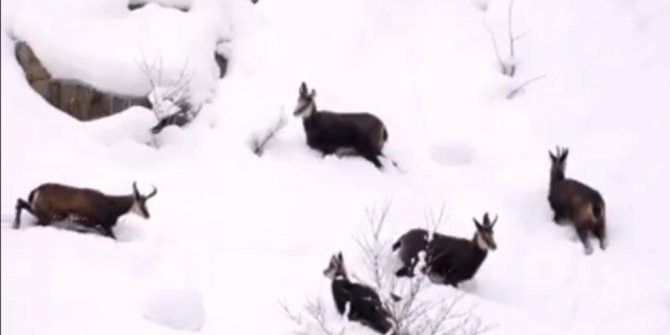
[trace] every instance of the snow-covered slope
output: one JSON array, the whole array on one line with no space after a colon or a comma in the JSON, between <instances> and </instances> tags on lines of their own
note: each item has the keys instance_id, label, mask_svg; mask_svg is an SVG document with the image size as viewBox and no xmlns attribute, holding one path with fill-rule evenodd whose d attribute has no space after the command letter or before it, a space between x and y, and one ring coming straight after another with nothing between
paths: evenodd
<instances>
[{"instance_id":1,"label":"snow-covered slope","mask_svg":"<svg viewBox=\"0 0 670 335\"><path fill-rule=\"evenodd\" d=\"M670 330L670 252L665 244L670 228L664 217L670 160L667 151L670 102L670 5L664 0L515 1L512 27L516 33L531 32L516 42L517 73L513 79L500 74L486 23L494 33L503 57L507 52L507 1L375 0L261 0L255 7L245 0L196 0L188 13L151 5L129 13L126 1L47 0L3 1L1 158L2 260L2 334L174 334L182 332L154 324L143 316L157 293L167 287L201 297L205 315L184 310L184 318L205 319L200 333L281 334L293 326L277 302L283 300L297 309L308 297L323 300L329 322L335 327L343 326L331 300L329 282L321 274L333 252L344 251L351 272L365 274L361 251L352 237L366 228L366 208L379 208L389 199L393 200L382 238L390 242L409 228L426 225L426 212L444 207L443 233L469 237L475 231L471 219L489 211L500 215L495 234L499 249L491 253L474 280L462 287L477 316L494 327L490 334L667 334ZM197 120L185 129L168 128L161 134L159 150L149 145L154 117L139 107L100 121L80 123L51 107L30 89L13 55L9 34L29 41L52 73L88 81L113 91L142 92L146 84L136 61L141 52L166 56L166 66L178 72L186 59L193 68L197 90L208 103ZM47 228L8 229L16 200L41 182L57 181L118 194L130 192L133 179L145 190L155 183L159 194L148 203L153 218L123 217L117 229L119 241ZM386 151L402 167L381 173L363 159L321 157L306 146L301 122L292 118L261 159L253 155L246 144L253 133L267 128L278 115L292 113L301 80L317 90L318 106L335 111L370 111L381 117L391 133ZM557 145L571 147L567 173L601 190L607 203L610 248L585 257L571 229L555 225L546 198L549 179L548 150ZM223 80L217 80L213 60L214 41L222 36L233 39L229 71ZM547 75L510 101L504 98L509 90L538 75ZM432 287L435 299L453 299L459 291L444 287ZM365 328L347 325L351 333L368 333ZM176 302L171 314L189 305Z\"/></svg>"}]
</instances>

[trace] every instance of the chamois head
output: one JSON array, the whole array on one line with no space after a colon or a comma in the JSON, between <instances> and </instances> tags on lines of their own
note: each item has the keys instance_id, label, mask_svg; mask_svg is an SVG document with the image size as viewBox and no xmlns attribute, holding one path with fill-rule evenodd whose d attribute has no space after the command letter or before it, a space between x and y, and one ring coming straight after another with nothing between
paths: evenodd
<instances>
[{"instance_id":1,"label":"chamois head","mask_svg":"<svg viewBox=\"0 0 670 335\"><path fill-rule=\"evenodd\" d=\"M473 218L477 231L475 235L475 239L478 246L483 250L496 250L497 246L494 239L494 235L493 228L496 223L498 219L497 214L493 221L490 220L488 213L485 213L483 219L481 223L475 218Z\"/></svg>"},{"instance_id":2,"label":"chamois head","mask_svg":"<svg viewBox=\"0 0 670 335\"><path fill-rule=\"evenodd\" d=\"M557 146L556 149L556 155L550 151L549 153L552 165L551 168L551 181L556 181L565 179L565 174L566 162L569 151L570 150L566 148L562 148Z\"/></svg>"},{"instance_id":3,"label":"chamois head","mask_svg":"<svg viewBox=\"0 0 670 335\"><path fill-rule=\"evenodd\" d=\"M294 116L299 117L306 118L312 115L312 114L316 109L315 99L316 92L313 88L308 94L308 89L305 83L306 82L302 82L299 89L299 97L297 101L297 105L294 111Z\"/></svg>"},{"instance_id":4,"label":"chamois head","mask_svg":"<svg viewBox=\"0 0 670 335\"><path fill-rule=\"evenodd\" d=\"M330 260L328 267L323 271L324 276L329 277L327 278L334 279L340 277L347 278L346 270L344 265L342 253L340 252L333 255Z\"/></svg>"},{"instance_id":5,"label":"chamois head","mask_svg":"<svg viewBox=\"0 0 670 335\"><path fill-rule=\"evenodd\" d=\"M132 212L143 218L148 219L151 217L147 209L146 204L147 200L148 200L157 194L157 190L156 187L153 187L153 191L147 195L141 195L137 188L136 182L133 182L133 204L131 208L131 212Z\"/></svg>"}]
</instances>

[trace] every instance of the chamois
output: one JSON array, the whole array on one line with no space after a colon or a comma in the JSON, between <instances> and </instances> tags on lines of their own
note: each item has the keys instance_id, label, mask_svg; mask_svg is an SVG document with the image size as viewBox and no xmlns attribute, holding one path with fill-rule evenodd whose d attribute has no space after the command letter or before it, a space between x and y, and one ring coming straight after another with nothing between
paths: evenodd
<instances>
[{"instance_id":1,"label":"chamois","mask_svg":"<svg viewBox=\"0 0 670 335\"><path fill-rule=\"evenodd\" d=\"M316 90L312 89L309 93L306 85L303 81L299 89L299 98L294 112L294 116L303 118L303 124L306 135L308 146L321 152L323 156L337 153L354 151L372 163L381 170L383 166L378 156L385 157L382 150L389 137L387 128L379 118L369 113L336 113L328 111L318 111L315 101Z\"/></svg>"},{"instance_id":2,"label":"chamois","mask_svg":"<svg viewBox=\"0 0 670 335\"><path fill-rule=\"evenodd\" d=\"M493 227L497 221L498 217L491 221L487 212L481 224L473 217L476 228L476 232L471 240L434 233L430 239L427 231L423 229L413 229L402 236L393 246L394 251L400 249L399 254L404 265L395 275L412 277L414 268L418 261L418 253L425 250L425 265L420 270L427 275L432 282L450 285L456 287L460 282L471 279L476 273L488 254L488 250L496 250L497 246L494 239Z\"/></svg>"},{"instance_id":3,"label":"chamois","mask_svg":"<svg viewBox=\"0 0 670 335\"><path fill-rule=\"evenodd\" d=\"M377 293L371 287L361 284L351 282L348 277L341 252L332 256L328 266L323 272L324 275L332 280L332 292L336 307L339 313L344 315L348 308L347 320L358 322L382 334L387 334L393 327L391 315L384 307Z\"/></svg>"},{"instance_id":4,"label":"chamois","mask_svg":"<svg viewBox=\"0 0 670 335\"><path fill-rule=\"evenodd\" d=\"M156 195L157 191L155 187L151 193L145 196L140 194L134 181L133 186L133 193L129 195L118 196L106 195L97 190L85 188L80 188L54 183L48 183L42 184L31 191L27 201L20 198L17 201L14 228L19 229L21 212L25 209L38 219L37 225L47 226L62 220L69 220L88 228L100 228L105 236L116 239L112 229L115 225L119 217L130 212L146 219L150 217L146 204L147 200Z\"/></svg>"},{"instance_id":5,"label":"chamois","mask_svg":"<svg viewBox=\"0 0 670 335\"><path fill-rule=\"evenodd\" d=\"M557 147L556 154L549 151L551 161L550 184L548 195L548 201L554 213L553 221L558 224L565 219L572 223L583 246L585 255L589 255L594 251L589 239L589 231L599 240L600 247L603 251L607 247L604 199L598 191L579 181L565 177L566 161L570 149Z\"/></svg>"}]
</instances>

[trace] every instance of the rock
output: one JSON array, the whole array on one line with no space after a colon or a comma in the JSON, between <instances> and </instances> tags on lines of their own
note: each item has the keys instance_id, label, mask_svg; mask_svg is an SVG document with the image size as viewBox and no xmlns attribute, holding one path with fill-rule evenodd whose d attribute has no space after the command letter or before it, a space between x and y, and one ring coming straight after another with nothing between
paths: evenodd
<instances>
[{"instance_id":1,"label":"rock","mask_svg":"<svg viewBox=\"0 0 670 335\"><path fill-rule=\"evenodd\" d=\"M220 71L219 74L219 78L223 78L225 75L227 71L228 61L226 57L219 53L215 53L215 60L218 66Z\"/></svg>"},{"instance_id":2,"label":"rock","mask_svg":"<svg viewBox=\"0 0 670 335\"><path fill-rule=\"evenodd\" d=\"M119 95L100 91L89 85L75 81L52 78L48 71L41 63L28 44L24 42L17 42L15 49L15 53L17 60L22 68L31 87L54 107L72 116L81 121L93 120L118 113L132 106L140 106L151 108L150 100L146 97L135 97Z\"/></svg>"},{"instance_id":3,"label":"rock","mask_svg":"<svg viewBox=\"0 0 670 335\"><path fill-rule=\"evenodd\" d=\"M231 48L231 41L226 38L222 38L217 41L215 48L215 55L214 53L216 63L218 66L220 71L219 74L219 78L223 78L227 71L228 64L228 60L232 51Z\"/></svg>"},{"instance_id":4,"label":"rock","mask_svg":"<svg viewBox=\"0 0 670 335\"><path fill-rule=\"evenodd\" d=\"M130 0L128 4L128 9L132 11L139 9L145 6L150 3L154 3L160 6L167 8L171 8L179 10L183 12L188 12L190 9L190 7L182 4L167 4L160 1L142 0Z\"/></svg>"}]
</instances>

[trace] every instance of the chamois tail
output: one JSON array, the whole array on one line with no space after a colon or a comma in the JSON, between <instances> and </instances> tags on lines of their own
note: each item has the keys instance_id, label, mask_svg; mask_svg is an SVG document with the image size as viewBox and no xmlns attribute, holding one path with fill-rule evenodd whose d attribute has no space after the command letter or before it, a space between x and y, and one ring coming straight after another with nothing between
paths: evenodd
<instances>
[{"instance_id":1,"label":"chamois tail","mask_svg":"<svg viewBox=\"0 0 670 335\"><path fill-rule=\"evenodd\" d=\"M32 204L37 190L35 189L33 190L29 193L28 200L29 203Z\"/></svg>"}]
</instances>

